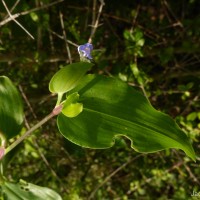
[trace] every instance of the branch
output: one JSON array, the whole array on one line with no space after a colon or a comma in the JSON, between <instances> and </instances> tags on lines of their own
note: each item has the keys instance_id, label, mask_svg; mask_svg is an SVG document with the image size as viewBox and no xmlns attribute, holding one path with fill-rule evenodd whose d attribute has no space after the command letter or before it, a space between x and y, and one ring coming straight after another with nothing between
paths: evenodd
<instances>
[{"instance_id":1,"label":"branch","mask_svg":"<svg viewBox=\"0 0 200 200\"><path fill-rule=\"evenodd\" d=\"M50 29L48 29L49 32L61 39L64 40L63 36L62 36L55 32ZM78 45L77 44L72 42L72 41L66 39L66 42L76 47L80 46Z\"/></svg>"},{"instance_id":2,"label":"branch","mask_svg":"<svg viewBox=\"0 0 200 200\"><path fill-rule=\"evenodd\" d=\"M21 0L17 0L10 10L10 13L12 13L12 12L18 4L20 1ZM7 15L3 18L5 19L9 17L9 15Z\"/></svg>"},{"instance_id":3,"label":"branch","mask_svg":"<svg viewBox=\"0 0 200 200\"><path fill-rule=\"evenodd\" d=\"M97 28L98 28L99 24L99 20L102 12L103 6L105 5L104 0L98 0L102 3L101 4L99 8L98 15L96 19L95 24L93 26L93 30L92 28L91 34L88 40L88 43L92 43L92 39L95 33Z\"/></svg>"},{"instance_id":4,"label":"branch","mask_svg":"<svg viewBox=\"0 0 200 200\"><path fill-rule=\"evenodd\" d=\"M5 0L2 0L2 2L8 14L10 19L13 20L17 25L18 23L18 27L19 26L33 39L35 38L31 35L32 34L28 32L14 17L13 19L13 16L10 12L5 2L3 1Z\"/></svg>"},{"instance_id":5,"label":"branch","mask_svg":"<svg viewBox=\"0 0 200 200\"><path fill-rule=\"evenodd\" d=\"M65 0L59 0L57 1L52 3L39 7L31 9L30 10L19 13L17 13L11 16L13 17L11 19L10 17L6 19L1 22L0 23L0 27L13 20L14 19L18 18L20 16L26 15L32 12L38 11L43 9L46 8L47 8L56 4L63 2Z\"/></svg>"},{"instance_id":6,"label":"branch","mask_svg":"<svg viewBox=\"0 0 200 200\"><path fill-rule=\"evenodd\" d=\"M61 112L62 108L62 105L58 105L60 106L55 107L51 113L44 118L34 126L31 128L23 135L15 141L9 146L6 148L4 156L13 149L19 144L33 132L44 124L53 117L57 115Z\"/></svg>"},{"instance_id":7,"label":"branch","mask_svg":"<svg viewBox=\"0 0 200 200\"><path fill-rule=\"evenodd\" d=\"M72 59L71 54L67 40L66 32L64 28L64 25L63 16L62 12L59 12L60 21L63 34L63 38L65 42L65 45L67 52L70 64L71 62L72 64Z\"/></svg>"}]
</instances>

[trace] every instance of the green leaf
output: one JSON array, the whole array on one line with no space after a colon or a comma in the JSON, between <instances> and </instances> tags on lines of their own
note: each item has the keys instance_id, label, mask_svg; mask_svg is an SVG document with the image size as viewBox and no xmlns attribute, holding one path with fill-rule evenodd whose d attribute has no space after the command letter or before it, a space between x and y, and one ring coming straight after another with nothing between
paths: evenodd
<instances>
[{"instance_id":1,"label":"green leaf","mask_svg":"<svg viewBox=\"0 0 200 200\"><path fill-rule=\"evenodd\" d=\"M71 90L78 85L80 81L86 73L93 65L92 63L82 62L78 62L80 63L75 63L68 65L65 67L59 70L52 78L49 84L49 90L53 93L63 93L67 92Z\"/></svg>"},{"instance_id":2,"label":"green leaf","mask_svg":"<svg viewBox=\"0 0 200 200\"><path fill-rule=\"evenodd\" d=\"M190 121L194 121L197 117L197 112L193 112L188 115L187 116L187 120Z\"/></svg>"},{"instance_id":3,"label":"green leaf","mask_svg":"<svg viewBox=\"0 0 200 200\"><path fill-rule=\"evenodd\" d=\"M67 139L76 144L84 147L95 148L108 148L114 145L116 136L124 136L130 139L132 148L139 152L154 152L170 148L175 148L182 149L190 157L195 161L195 153L186 135L169 116L158 111L153 108L145 97L131 87L117 79L101 76L87 75L79 87L75 88L73 92L76 91L80 93L80 102L82 102L84 107L83 112L74 118L68 118L61 114L58 116L57 121L58 127L60 131Z\"/></svg>"},{"instance_id":4,"label":"green leaf","mask_svg":"<svg viewBox=\"0 0 200 200\"><path fill-rule=\"evenodd\" d=\"M132 63L131 65L130 63L130 67L134 76L137 78L139 76L140 72L137 66L137 63Z\"/></svg>"},{"instance_id":5,"label":"green leaf","mask_svg":"<svg viewBox=\"0 0 200 200\"><path fill-rule=\"evenodd\" d=\"M81 103L77 103L77 102L79 99L79 95L76 91L76 93L74 93L68 96L63 106L62 112L65 116L70 117L75 117L82 112L83 108L83 104Z\"/></svg>"},{"instance_id":6,"label":"green leaf","mask_svg":"<svg viewBox=\"0 0 200 200\"><path fill-rule=\"evenodd\" d=\"M141 40L138 40L136 44L138 46L142 46L140 47L144 46L145 40L143 39L139 39Z\"/></svg>"},{"instance_id":7,"label":"green leaf","mask_svg":"<svg viewBox=\"0 0 200 200\"><path fill-rule=\"evenodd\" d=\"M22 127L24 113L23 112L22 100L16 88L8 77L2 76L0 76L0 131L4 136L7 139L11 138L17 135L20 131Z\"/></svg>"},{"instance_id":8,"label":"green leaf","mask_svg":"<svg viewBox=\"0 0 200 200\"><path fill-rule=\"evenodd\" d=\"M39 18L37 14L38 13L32 12L31 11L30 16L34 22L38 22L39 20Z\"/></svg>"},{"instance_id":9,"label":"green leaf","mask_svg":"<svg viewBox=\"0 0 200 200\"><path fill-rule=\"evenodd\" d=\"M2 191L7 200L43 200L62 200L62 198L54 191L50 189L45 187L41 187L30 183L28 183L22 180L18 183L4 182L2 186Z\"/></svg>"}]
</instances>

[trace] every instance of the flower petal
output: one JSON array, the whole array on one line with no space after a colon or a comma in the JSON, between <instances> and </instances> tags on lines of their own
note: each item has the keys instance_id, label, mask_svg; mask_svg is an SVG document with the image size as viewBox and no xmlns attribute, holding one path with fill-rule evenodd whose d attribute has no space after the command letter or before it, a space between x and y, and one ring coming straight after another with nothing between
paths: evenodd
<instances>
[{"instance_id":1,"label":"flower petal","mask_svg":"<svg viewBox=\"0 0 200 200\"><path fill-rule=\"evenodd\" d=\"M78 51L81 57L86 57L84 58L92 59L91 52L93 49L93 45L89 43L86 43L86 44L78 46Z\"/></svg>"}]
</instances>

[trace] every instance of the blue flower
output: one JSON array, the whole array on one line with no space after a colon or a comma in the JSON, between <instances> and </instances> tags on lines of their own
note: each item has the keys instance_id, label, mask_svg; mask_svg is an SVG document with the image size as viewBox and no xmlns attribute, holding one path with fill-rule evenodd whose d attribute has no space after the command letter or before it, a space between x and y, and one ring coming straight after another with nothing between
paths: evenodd
<instances>
[{"instance_id":1,"label":"blue flower","mask_svg":"<svg viewBox=\"0 0 200 200\"><path fill-rule=\"evenodd\" d=\"M80 55L81 59L83 57L91 60L92 59L91 52L93 49L93 45L89 43L86 43L86 44L78 46L78 51Z\"/></svg>"}]
</instances>

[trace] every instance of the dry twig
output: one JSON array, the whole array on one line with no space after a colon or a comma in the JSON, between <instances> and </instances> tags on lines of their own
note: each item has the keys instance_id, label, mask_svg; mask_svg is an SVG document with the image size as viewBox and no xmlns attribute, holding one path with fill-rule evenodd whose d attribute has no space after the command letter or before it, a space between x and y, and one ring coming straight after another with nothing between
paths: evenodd
<instances>
[{"instance_id":1,"label":"dry twig","mask_svg":"<svg viewBox=\"0 0 200 200\"><path fill-rule=\"evenodd\" d=\"M5 2L3 1L5 0L2 0L2 2L8 14L10 19L12 20L20 27L33 39L34 39L34 38L31 33L30 33L16 20L10 12Z\"/></svg>"},{"instance_id":2,"label":"dry twig","mask_svg":"<svg viewBox=\"0 0 200 200\"><path fill-rule=\"evenodd\" d=\"M12 15L12 19L11 17L9 17L6 19L0 22L0 27L13 20L19 17L20 16L26 15L32 12L38 11L49 7L62 2L65 0L58 0L58 1L51 3L48 4L43 6L34 8L27 11L21 12L22 13L17 13Z\"/></svg>"},{"instance_id":3,"label":"dry twig","mask_svg":"<svg viewBox=\"0 0 200 200\"><path fill-rule=\"evenodd\" d=\"M72 59L71 54L67 40L66 32L64 28L64 25L63 16L62 12L59 12L60 21L63 34L63 38L65 42L65 45L67 52L69 60L69 63L72 63Z\"/></svg>"},{"instance_id":4,"label":"dry twig","mask_svg":"<svg viewBox=\"0 0 200 200\"><path fill-rule=\"evenodd\" d=\"M10 10L10 13L12 13L12 12L16 7L20 1L21 0L17 0ZM5 19L9 17L9 15L7 15L3 18Z\"/></svg>"},{"instance_id":5,"label":"dry twig","mask_svg":"<svg viewBox=\"0 0 200 200\"><path fill-rule=\"evenodd\" d=\"M101 4L99 8L98 14L96 20L94 25L93 23L92 30L90 36L88 40L88 43L92 43L92 39L95 33L97 28L98 28L99 24L100 17L102 12L103 6L105 5L104 0L99 0Z\"/></svg>"},{"instance_id":6,"label":"dry twig","mask_svg":"<svg viewBox=\"0 0 200 200\"><path fill-rule=\"evenodd\" d=\"M64 37L55 32L50 29L48 29L49 32L61 39L64 40ZM78 45L77 44L72 42L72 41L66 39L66 42L76 47L78 47Z\"/></svg>"}]
</instances>

